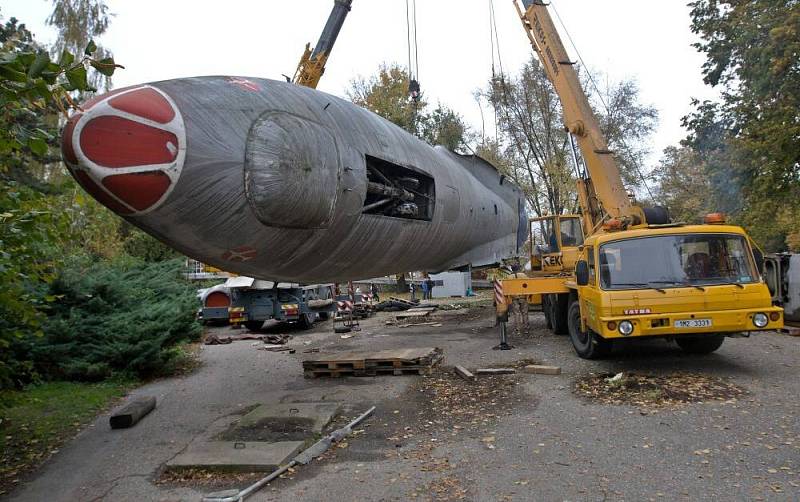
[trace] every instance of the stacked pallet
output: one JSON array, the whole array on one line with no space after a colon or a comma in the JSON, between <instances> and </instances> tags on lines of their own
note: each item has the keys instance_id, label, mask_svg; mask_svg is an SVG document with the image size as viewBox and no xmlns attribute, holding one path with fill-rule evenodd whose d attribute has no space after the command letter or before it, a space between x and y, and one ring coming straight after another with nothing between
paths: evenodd
<instances>
[{"instance_id":1,"label":"stacked pallet","mask_svg":"<svg viewBox=\"0 0 800 502\"><path fill-rule=\"evenodd\" d=\"M421 375L430 374L435 366L439 364L444 358L442 348L412 348L365 352L366 351L325 354L302 362L305 378L353 376L373 376L385 374L394 375L414 374Z\"/></svg>"}]
</instances>

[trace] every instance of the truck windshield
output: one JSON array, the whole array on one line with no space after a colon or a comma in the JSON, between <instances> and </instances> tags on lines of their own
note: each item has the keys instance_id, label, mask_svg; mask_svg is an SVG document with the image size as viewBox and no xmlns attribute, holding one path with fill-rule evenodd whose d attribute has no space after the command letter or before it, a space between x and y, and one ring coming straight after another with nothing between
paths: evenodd
<instances>
[{"instance_id":1,"label":"truck windshield","mask_svg":"<svg viewBox=\"0 0 800 502\"><path fill-rule=\"evenodd\" d=\"M660 288L749 283L757 281L757 276L749 247L742 236L733 234L680 234L638 238L610 242L601 246L599 252L600 283L603 289Z\"/></svg>"}]
</instances>

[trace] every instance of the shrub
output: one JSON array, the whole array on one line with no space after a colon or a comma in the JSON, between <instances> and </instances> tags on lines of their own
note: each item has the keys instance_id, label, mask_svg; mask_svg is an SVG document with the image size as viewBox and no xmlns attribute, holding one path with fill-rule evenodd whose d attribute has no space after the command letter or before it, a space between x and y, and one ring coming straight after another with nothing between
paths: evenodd
<instances>
[{"instance_id":1,"label":"shrub","mask_svg":"<svg viewBox=\"0 0 800 502\"><path fill-rule=\"evenodd\" d=\"M43 336L30 343L30 355L40 374L46 377L79 380L100 380L115 374L129 374L142 378L163 374L162 370L174 367L173 360L181 354L172 348L182 342L198 339L201 329L195 318L196 301L194 289L181 275L184 266L180 260L150 263L128 258L93 263L84 257L69 261L50 286L50 294L55 297L43 326Z\"/></svg>"}]
</instances>

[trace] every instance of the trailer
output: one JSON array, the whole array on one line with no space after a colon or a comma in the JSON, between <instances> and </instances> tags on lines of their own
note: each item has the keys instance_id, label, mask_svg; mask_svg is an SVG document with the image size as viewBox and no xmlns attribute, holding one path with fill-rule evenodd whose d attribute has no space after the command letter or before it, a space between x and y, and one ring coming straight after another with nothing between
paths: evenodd
<instances>
[{"instance_id":1,"label":"trailer","mask_svg":"<svg viewBox=\"0 0 800 502\"><path fill-rule=\"evenodd\" d=\"M231 305L231 294L230 289L223 284L219 284L203 291L200 297L202 305L199 316L203 323L223 322L227 324L229 317L229 309Z\"/></svg>"},{"instance_id":2,"label":"trailer","mask_svg":"<svg viewBox=\"0 0 800 502\"><path fill-rule=\"evenodd\" d=\"M224 286L228 288L231 294L231 310L236 309L244 324L250 330L259 330L265 321L272 320L297 324L304 329L310 328L316 319L327 320L336 307L334 299L334 285L327 284L304 285L293 283L276 282L245 277L235 277L227 280Z\"/></svg>"}]
</instances>

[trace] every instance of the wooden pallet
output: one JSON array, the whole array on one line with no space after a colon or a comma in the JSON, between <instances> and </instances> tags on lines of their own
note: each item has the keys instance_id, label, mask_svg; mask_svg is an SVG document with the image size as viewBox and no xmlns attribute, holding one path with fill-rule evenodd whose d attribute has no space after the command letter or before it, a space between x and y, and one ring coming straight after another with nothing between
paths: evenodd
<instances>
[{"instance_id":1,"label":"wooden pallet","mask_svg":"<svg viewBox=\"0 0 800 502\"><path fill-rule=\"evenodd\" d=\"M413 348L370 352L355 352L324 354L302 362L305 376L311 378L323 376L336 377L349 375L356 376L375 376L381 374L401 375L406 374L429 374L433 368L443 360L443 351L438 348Z\"/></svg>"}]
</instances>

